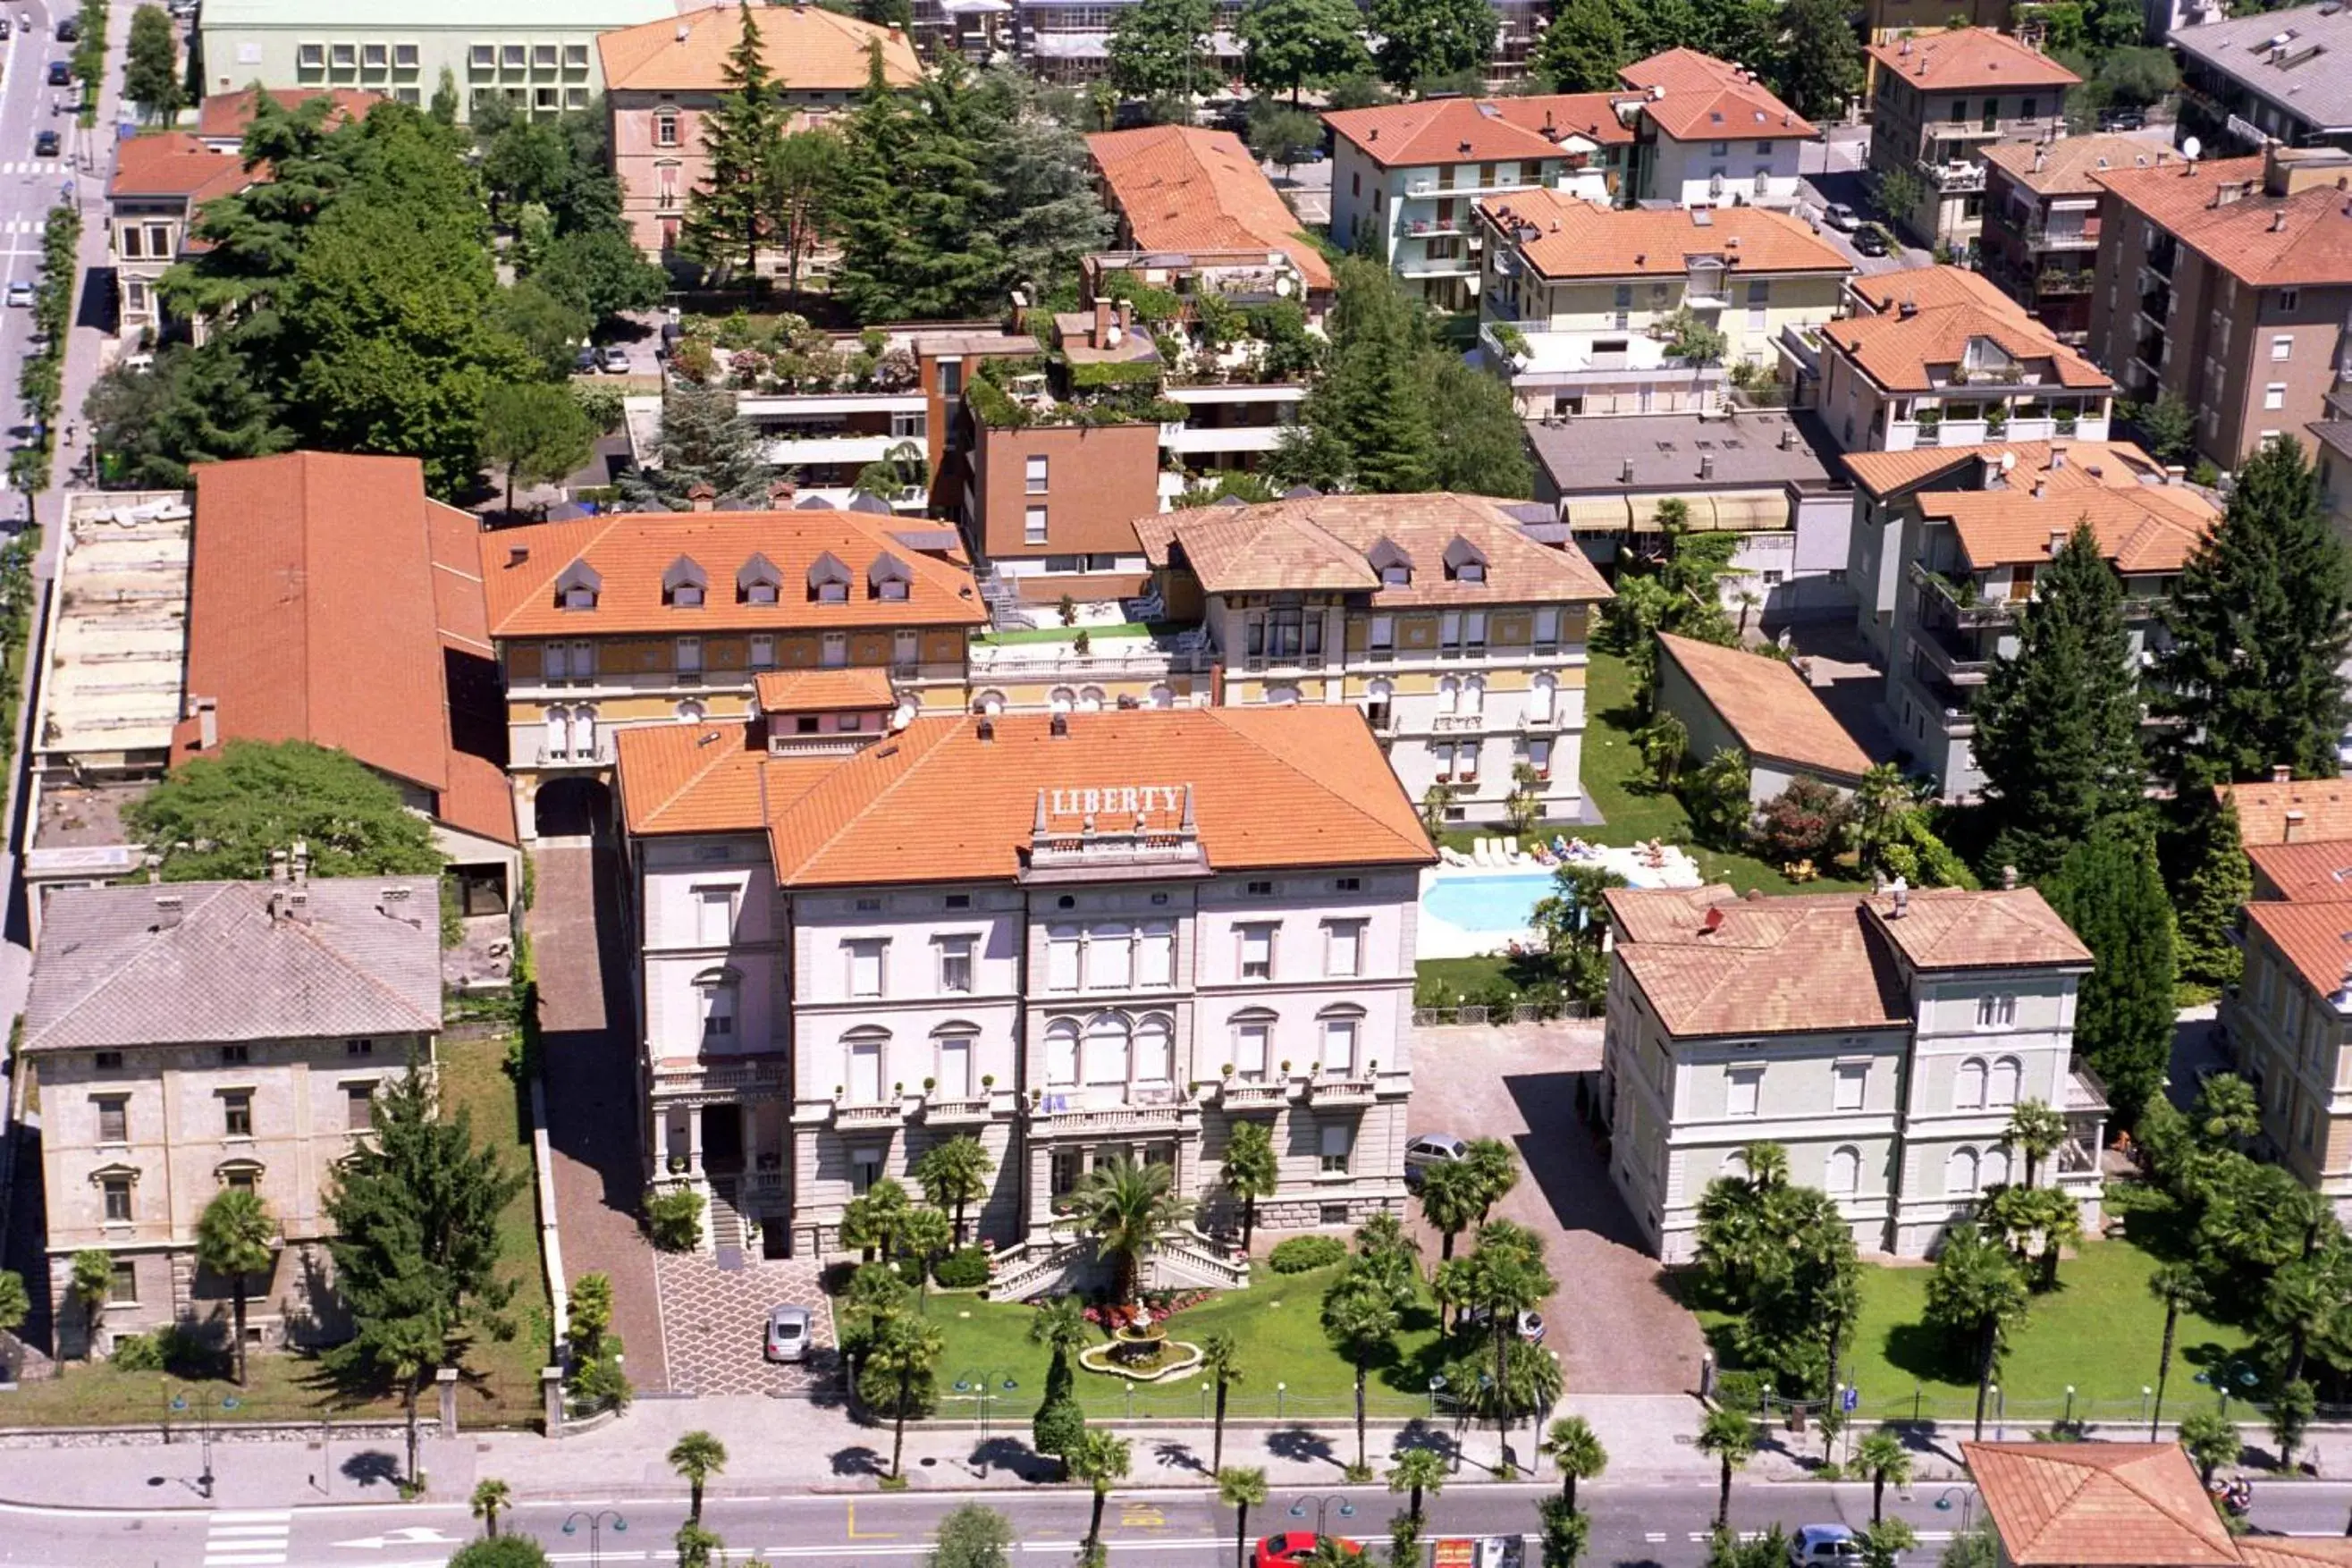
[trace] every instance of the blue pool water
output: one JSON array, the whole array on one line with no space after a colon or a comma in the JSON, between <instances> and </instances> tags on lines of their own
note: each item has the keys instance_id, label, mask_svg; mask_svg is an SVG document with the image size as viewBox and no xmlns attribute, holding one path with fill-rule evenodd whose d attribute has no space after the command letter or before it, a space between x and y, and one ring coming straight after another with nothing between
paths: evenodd
<instances>
[{"instance_id":1,"label":"blue pool water","mask_svg":"<svg viewBox=\"0 0 2352 1568\"><path fill-rule=\"evenodd\" d=\"M1532 923L1536 903L1553 890L1553 877L1549 869L1530 872L1441 878L1433 881L1421 902L1425 911L1467 932L1508 937L1520 936Z\"/></svg>"}]
</instances>

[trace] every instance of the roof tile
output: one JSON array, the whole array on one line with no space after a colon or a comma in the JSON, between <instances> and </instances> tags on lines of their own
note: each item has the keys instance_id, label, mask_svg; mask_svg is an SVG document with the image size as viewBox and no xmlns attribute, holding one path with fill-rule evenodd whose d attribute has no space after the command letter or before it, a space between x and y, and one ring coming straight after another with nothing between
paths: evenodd
<instances>
[{"instance_id":1,"label":"roof tile","mask_svg":"<svg viewBox=\"0 0 2352 1568\"><path fill-rule=\"evenodd\" d=\"M912 44L898 28L879 26L818 5L756 6L754 18L766 67L788 91L852 91L866 86L872 49L880 47L887 81L908 88L921 81L921 65ZM741 6L722 4L680 8L681 15L601 33L596 40L607 90L710 91L725 88L727 57L741 39Z\"/></svg>"},{"instance_id":2,"label":"roof tile","mask_svg":"<svg viewBox=\"0 0 2352 1568\"><path fill-rule=\"evenodd\" d=\"M1913 87L1931 93L1983 89L2069 88L2079 84L2083 79L2054 60L2011 37L1988 27L1949 28L1870 46L1868 51L1885 71L1897 74Z\"/></svg>"},{"instance_id":3,"label":"roof tile","mask_svg":"<svg viewBox=\"0 0 2352 1568\"><path fill-rule=\"evenodd\" d=\"M1735 65L1688 47L1675 47L1622 68L1618 75L1631 88L1659 90L1645 97L1642 111L1668 136L1681 142L1812 138L1818 131L1748 72Z\"/></svg>"},{"instance_id":4,"label":"roof tile","mask_svg":"<svg viewBox=\"0 0 2352 1568\"><path fill-rule=\"evenodd\" d=\"M1530 189L1481 198L1480 214L1509 241L1513 237L1526 262L1547 279L1645 277L1683 277L1692 256L1722 256L1738 275L1818 272L1844 275L1850 262L1802 222L1787 214L1752 205L1706 209L1611 207L1552 189Z\"/></svg>"},{"instance_id":5,"label":"roof tile","mask_svg":"<svg viewBox=\"0 0 2352 1568\"><path fill-rule=\"evenodd\" d=\"M1785 659L1660 633L1659 645L1752 755L1793 763L1834 783L1858 780L1872 762L1802 677Z\"/></svg>"},{"instance_id":6,"label":"roof tile","mask_svg":"<svg viewBox=\"0 0 2352 1568\"><path fill-rule=\"evenodd\" d=\"M1581 93L1494 99L1444 98L1324 113L1323 119L1335 132L1383 167L1410 167L1457 163L1559 158L1565 155L1559 140L1573 134L1604 146L1631 145L1635 136L1617 113L1616 103L1633 99L1632 93Z\"/></svg>"},{"instance_id":7,"label":"roof tile","mask_svg":"<svg viewBox=\"0 0 2352 1568\"><path fill-rule=\"evenodd\" d=\"M1238 137L1229 132L1192 127L1157 126L1089 135L1087 141L1118 212L1124 216L1136 247L1143 250L1278 249L1288 256L1311 289L1323 290L1333 287L1333 273L1321 253L1304 235L1302 224L1266 178Z\"/></svg>"},{"instance_id":8,"label":"roof tile","mask_svg":"<svg viewBox=\"0 0 2352 1568\"><path fill-rule=\"evenodd\" d=\"M2258 158L2176 162L2155 168L2110 171L2094 176L2120 201L2243 282L2263 287L2337 284L2352 279L2352 216L2343 193L2332 181L2281 197L2263 194L2264 160Z\"/></svg>"},{"instance_id":9,"label":"roof tile","mask_svg":"<svg viewBox=\"0 0 2352 1568\"><path fill-rule=\"evenodd\" d=\"M2006 1561L2025 1568L2221 1568L2243 1562L2243 1548L2222 1525L2185 1452L2177 1443L1962 1443L1963 1457L2000 1533Z\"/></svg>"}]
</instances>

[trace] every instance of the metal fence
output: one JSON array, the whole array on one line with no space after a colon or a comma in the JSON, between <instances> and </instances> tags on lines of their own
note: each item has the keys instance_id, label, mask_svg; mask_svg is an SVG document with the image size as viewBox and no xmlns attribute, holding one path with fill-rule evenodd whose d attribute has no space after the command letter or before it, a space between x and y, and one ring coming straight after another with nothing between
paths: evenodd
<instances>
[{"instance_id":1,"label":"metal fence","mask_svg":"<svg viewBox=\"0 0 2352 1568\"><path fill-rule=\"evenodd\" d=\"M2204 1386L2177 1382L2168 1391L2159 1416L2151 1386L2130 1397L2095 1397L2069 1392L2055 1397L2011 1399L1997 1385L1989 1390L1984 1409L1985 1435L1997 1440L2038 1431L2088 1435L2100 1431L2146 1434L2152 1417L2170 1427L2190 1413L2213 1408L2214 1394ZM1974 1391L1915 1386L1877 1395L1858 1390L1854 1407L1841 1417L1844 1426L1861 1431L1885 1425L1973 1430L1977 1414ZM1787 1428L1814 1430L1832 1405L1829 1400L1793 1400L1769 1392L1759 1395L1756 1414L1759 1421ZM2267 1408L2251 1399L2226 1397L2220 1407L2244 1426L2267 1424ZM2324 1407L2315 1419L2323 1422L2352 1418L2352 1408Z\"/></svg>"},{"instance_id":2,"label":"metal fence","mask_svg":"<svg viewBox=\"0 0 2352 1568\"><path fill-rule=\"evenodd\" d=\"M1416 1026L1525 1025L1563 1019L1588 1019L1595 1016L1589 1005L1571 1001L1551 1001L1496 1005L1467 1005L1453 1007L1413 1007L1411 1022Z\"/></svg>"},{"instance_id":3,"label":"metal fence","mask_svg":"<svg viewBox=\"0 0 2352 1568\"><path fill-rule=\"evenodd\" d=\"M1122 1383L1112 1387L1090 1377L1076 1392L1087 1416L1097 1419L1190 1422L1213 1420L1215 1415L1213 1386L1188 1377L1161 1384ZM1226 1414L1228 1421L1276 1421L1352 1425L1356 1409L1352 1394L1307 1395L1293 1393L1278 1384L1270 1388L1233 1387L1228 1394ZM991 1385L941 1394L933 1415L938 1419L1026 1426L1042 1394L1042 1387ZM1463 1418L1456 1403L1441 1394L1409 1394L1368 1387L1365 1408L1370 1420L1454 1422Z\"/></svg>"}]
</instances>

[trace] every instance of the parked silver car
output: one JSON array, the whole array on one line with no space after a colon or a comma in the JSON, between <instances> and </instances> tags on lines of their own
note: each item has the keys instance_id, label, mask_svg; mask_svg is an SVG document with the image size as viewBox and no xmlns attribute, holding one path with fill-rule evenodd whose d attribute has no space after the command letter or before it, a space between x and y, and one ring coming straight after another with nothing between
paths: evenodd
<instances>
[{"instance_id":1,"label":"parked silver car","mask_svg":"<svg viewBox=\"0 0 2352 1568\"><path fill-rule=\"evenodd\" d=\"M1409 1186L1418 1187L1423 1173L1429 1166L1457 1162L1466 1157L1469 1146L1466 1141L1452 1134L1432 1133L1413 1136L1408 1141L1403 1156L1404 1174Z\"/></svg>"},{"instance_id":2,"label":"parked silver car","mask_svg":"<svg viewBox=\"0 0 2352 1568\"><path fill-rule=\"evenodd\" d=\"M795 1305L785 1304L773 1307L768 1316L764 1352L770 1362L803 1362L810 1354L812 1315L810 1309Z\"/></svg>"}]
</instances>

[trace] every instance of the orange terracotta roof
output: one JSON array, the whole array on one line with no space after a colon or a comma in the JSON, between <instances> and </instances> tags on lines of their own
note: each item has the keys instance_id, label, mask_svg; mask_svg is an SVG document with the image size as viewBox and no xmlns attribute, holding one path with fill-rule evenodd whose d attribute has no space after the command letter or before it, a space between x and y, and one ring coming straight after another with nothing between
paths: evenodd
<instances>
[{"instance_id":1,"label":"orange terracotta roof","mask_svg":"<svg viewBox=\"0 0 2352 1568\"><path fill-rule=\"evenodd\" d=\"M2268 843L2247 847L2246 852L2256 875L2257 899L2302 902L2335 902L2352 898L2352 842L2339 839L2291 843Z\"/></svg>"},{"instance_id":2,"label":"orange terracotta roof","mask_svg":"<svg viewBox=\"0 0 2352 1568\"><path fill-rule=\"evenodd\" d=\"M778 511L617 514L486 532L478 542L491 634L497 637L740 630L983 625L987 618L968 570L912 551L863 514L835 509ZM682 558L698 567L708 581L701 607L676 608L663 602L663 577ZM556 582L577 562L599 580L595 608L566 611L557 604ZM757 557L775 568L781 587L774 605L738 603L737 581ZM849 596L845 602L813 603L807 595L811 572L829 558L849 574ZM871 593L872 572L892 561L904 567L908 589L906 599L883 599Z\"/></svg>"},{"instance_id":3,"label":"orange terracotta roof","mask_svg":"<svg viewBox=\"0 0 2352 1568\"><path fill-rule=\"evenodd\" d=\"M1829 321L1820 329L1823 337L1882 387L1892 392L1927 393L1940 389L1942 374L1961 363L1972 342L1981 340L1995 345L2013 360L2028 363L2047 361L2059 386L2078 389L2111 389L2113 384L2105 374L2011 307L2003 311L1971 303L1921 310L1912 316L1879 315Z\"/></svg>"},{"instance_id":4,"label":"orange terracotta roof","mask_svg":"<svg viewBox=\"0 0 2352 1568\"><path fill-rule=\"evenodd\" d=\"M495 656L487 620L479 542L482 531L480 520L471 513L429 500L425 505L429 551L432 561L436 624L445 646L488 658Z\"/></svg>"},{"instance_id":5,"label":"orange terracotta roof","mask_svg":"<svg viewBox=\"0 0 2352 1568\"><path fill-rule=\"evenodd\" d=\"M1908 1002L1892 952L1862 916L1860 900L1848 893L1743 900L1724 885L1691 889L1612 889L1607 893L1620 960L1669 1032L1679 1037L1771 1034L1840 1028L1896 1027L1908 1023Z\"/></svg>"},{"instance_id":6,"label":"orange terracotta roof","mask_svg":"<svg viewBox=\"0 0 2352 1568\"><path fill-rule=\"evenodd\" d=\"M1721 256L1734 275L1820 272L1842 275L1851 268L1848 260L1799 220L1786 214L1751 205L1706 209L1611 207L1549 189L1531 189L1481 198L1478 209L1507 243L1515 243L1527 263L1546 279L1681 277L1693 256Z\"/></svg>"},{"instance_id":7,"label":"orange terracotta roof","mask_svg":"<svg viewBox=\"0 0 2352 1568\"><path fill-rule=\"evenodd\" d=\"M1810 138L1817 133L1813 127L1748 72L1726 61L1690 48L1677 47L1621 68L1618 76L1627 86L1646 90L1642 111L1667 136L1682 142Z\"/></svg>"},{"instance_id":8,"label":"orange terracotta roof","mask_svg":"<svg viewBox=\"0 0 2352 1568\"><path fill-rule=\"evenodd\" d=\"M1334 276L1319 250L1305 237L1301 223L1263 174L1239 138L1228 132L1173 125L1088 135L1087 145L1103 175L1113 208L1124 217L1136 247L1143 250L1277 249L1288 256L1312 290L1332 288Z\"/></svg>"},{"instance_id":9,"label":"orange terracotta roof","mask_svg":"<svg viewBox=\"0 0 2352 1568\"><path fill-rule=\"evenodd\" d=\"M857 90L868 80L872 49L880 47L886 79L893 86L912 87L922 79L919 56L904 33L814 5L762 5L752 8L763 61L787 92ZM680 11L682 15L599 34L596 42L608 91L718 91L726 88L726 59L741 39L741 5L715 5Z\"/></svg>"},{"instance_id":10,"label":"orange terracotta roof","mask_svg":"<svg viewBox=\"0 0 2352 1568\"><path fill-rule=\"evenodd\" d=\"M1134 524L1147 560L1157 569L1181 561L1211 594L1317 589L1363 592L1377 607L1544 602L1597 602L1612 596L1608 586L1579 550L1555 550L1528 538L1495 500L1437 491L1425 494L1337 494L1245 506L1201 507L1140 518ZM1385 585L1370 557L1384 542L1402 552L1412 572L1409 584ZM1459 541L1484 560L1484 580L1448 578L1444 557Z\"/></svg>"},{"instance_id":11,"label":"orange terracotta roof","mask_svg":"<svg viewBox=\"0 0 2352 1568\"><path fill-rule=\"evenodd\" d=\"M1906 304L1916 312L1958 305L1974 305L1997 313L2006 313L2021 321L2030 319L2020 306L1982 274L1955 266L1930 265L1873 275L1858 275L1848 280L1848 290L1874 314L1898 314Z\"/></svg>"},{"instance_id":12,"label":"orange terracotta roof","mask_svg":"<svg viewBox=\"0 0 2352 1568\"><path fill-rule=\"evenodd\" d=\"M1872 763L1801 676L1785 660L1663 633L1659 646L1754 757L1782 760L1836 782L1857 781Z\"/></svg>"},{"instance_id":13,"label":"orange terracotta roof","mask_svg":"<svg viewBox=\"0 0 2352 1568\"><path fill-rule=\"evenodd\" d=\"M452 738L445 647L488 658L478 584L443 563L471 551L471 537L425 496L421 466L415 458L301 452L196 467L185 692L215 700L220 739L303 740L344 750L373 769L439 793L442 819L507 844L516 841L510 800L492 762L459 752ZM184 721L174 735L177 748L193 744L194 725Z\"/></svg>"},{"instance_id":14,"label":"orange terracotta roof","mask_svg":"<svg viewBox=\"0 0 2352 1568\"><path fill-rule=\"evenodd\" d=\"M2164 468L2136 445L2126 441L2000 442L1970 447L1919 447L1899 452L1847 453L1843 459L1858 487L1876 499L1913 487L1937 488L1935 481L1965 477L1970 484L1981 483L1987 466L1997 467L2004 457L2012 459L2005 482L2027 489L2037 478L2053 487L2103 484L2118 487L2164 479ZM2061 467L2052 468L2053 453L2063 453Z\"/></svg>"},{"instance_id":15,"label":"orange terracotta roof","mask_svg":"<svg viewBox=\"0 0 2352 1568\"><path fill-rule=\"evenodd\" d=\"M628 726L615 731L617 787L627 831L639 836L692 833L757 832L765 825L760 775L768 753L751 745L751 728L745 722ZM840 757L825 757L822 767L838 766Z\"/></svg>"},{"instance_id":16,"label":"orange terracotta roof","mask_svg":"<svg viewBox=\"0 0 2352 1568\"><path fill-rule=\"evenodd\" d=\"M2247 1536L2233 1542L2241 1562L2248 1568L2352 1568L2352 1539L2336 1536Z\"/></svg>"},{"instance_id":17,"label":"orange terracotta roof","mask_svg":"<svg viewBox=\"0 0 2352 1568\"><path fill-rule=\"evenodd\" d=\"M107 188L110 200L130 197L176 197L187 199L191 206L241 188L251 180L238 154L216 151L193 134L177 131L131 139L117 143L114 170Z\"/></svg>"},{"instance_id":18,"label":"orange terracotta roof","mask_svg":"<svg viewBox=\"0 0 2352 1568\"><path fill-rule=\"evenodd\" d=\"M761 673L756 679L755 687L759 710L768 713L811 712L889 709L897 702L887 670L877 665Z\"/></svg>"},{"instance_id":19,"label":"orange terracotta roof","mask_svg":"<svg viewBox=\"0 0 2352 1568\"><path fill-rule=\"evenodd\" d=\"M2095 195L2102 188L2094 177L2095 174L2154 166L2164 150L2138 138L2121 134L2066 136L2053 142L2010 142L1983 147L1979 152L1987 165L2000 168L2019 184L2043 197Z\"/></svg>"},{"instance_id":20,"label":"orange terracotta roof","mask_svg":"<svg viewBox=\"0 0 2352 1568\"><path fill-rule=\"evenodd\" d=\"M1407 167L1470 162L1553 159L1564 155L1559 139L1572 134L1603 145L1631 145L1635 134L1620 118L1615 104L1631 94L1583 93L1493 99L1450 98L1327 112L1321 117L1334 131L1382 167Z\"/></svg>"},{"instance_id":21,"label":"orange terracotta roof","mask_svg":"<svg viewBox=\"0 0 2352 1568\"><path fill-rule=\"evenodd\" d=\"M1043 791L1104 784L1192 788L1201 846L1212 868L1222 871L1328 865L1427 864L1433 857L1415 811L1360 715L1344 708L1297 706L1070 713L1059 737L1046 714L917 718L883 743L855 753L801 794L797 775L769 790L768 833L778 881L787 887L1010 879L1019 871ZM1135 821L1106 812L1096 818L1103 832L1125 831Z\"/></svg>"},{"instance_id":22,"label":"orange terracotta roof","mask_svg":"<svg viewBox=\"0 0 2352 1568\"><path fill-rule=\"evenodd\" d=\"M2323 994L2335 994L2352 974L2352 900L2315 898L2291 901L2252 901L2243 908L2250 927L2263 932L2306 983Z\"/></svg>"},{"instance_id":23,"label":"orange terracotta roof","mask_svg":"<svg viewBox=\"0 0 2352 1568\"><path fill-rule=\"evenodd\" d=\"M2317 780L2294 780L2282 784L2261 782L2224 784L2217 792L2236 805L2242 842L2249 847L2268 844L2352 841L2352 784L2331 778Z\"/></svg>"},{"instance_id":24,"label":"orange terracotta roof","mask_svg":"<svg viewBox=\"0 0 2352 1568\"><path fill-rule=\"evenodd\" d=\"M2263 191L2263 159L2253 158L2197 162L2177 161L2156 168L2111 171L2095 175L2097 182L2127 206L2243 282L2263 287L2339 284L2352 279L2352 215L2347 215L2345 195L2331 181L2285 196L2269 196Z\"/></svg>"},{"instance_id":25,"label":"orange terracotta roof","mask_svg":"<svg viewBox=\"0 0 2352 1568\"><path fill-rule=\"evenodd\" d=\"M1893 895L1876 895L1865 901L1874 920L1915 968L1924 971L1966 968L2072 967L2090 965L2093 956L2059 915L2032 889L1978 890L1924 889L1909 892L1900 915Z\"/></svg>"},{"instance_id":26,"label":"orange terracotta roof","mask_svg":"<svg viewBox=\"0 0 2352 1568\"><path fill-rule=\"evenodd\" d=\"M255 117L258 102L257 90L250 89L242 91L214 94L205 98L199 107L195 135L208 141L241 141ZM347 88L267 89L268 96L288 110L321 96L331 99L334 106L328 111L327 123L330 127L348 121L364 119L375 104L388 100L382 94L365 89Z\"/></svg>"},{"instance_id":27,"label":"orange terracotta roof","mask_svg":"<svg viewBox=\"0 0 2352 1568\"><path fill-rule=\"evenodd\" d=\"M2138 485L2113 488L2044 488L2040 495L2012 480L2004 489L1929 492L1918 498L1921 515L1950 523L1970 565L1979 569L2042 563L2049 560L2053 537L2070 534L2078 522L2089 522L2103 556L2125 575L2179 573L2220 520L2220 511L2189 488Z\"/></svg>"},{"instance_id":28,"label":"orange terracotta roof","mask_svg":"<svg viewBox=\"0 0 2352 1568\"><path fill-rule=\"evenodd\" d=\"M2004 34L1981 26L1941 30L1870 46L1867 51L1885 72L1899 74L1906 83L1926 92L1940 92L1986 89L2068 88L2081 83L2081 78L2054 60Z\"/></svg>"},{"instance_id":29,"label":"orange terracotta roof","mask_svg":"<svg viewBox=\"0 0 2352 1568\"><path fill-rule=\"evenodd\" d=\"M2184 1450L2176 1443L1962 1443L1962 1455L2000 1535L2005 1559L2021 1568L2193 1568L2239 1563L2240 1548L2221 1523Z\"/></svg>"}]
</instances>

